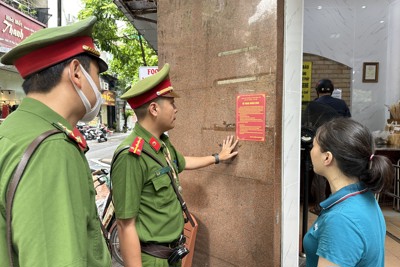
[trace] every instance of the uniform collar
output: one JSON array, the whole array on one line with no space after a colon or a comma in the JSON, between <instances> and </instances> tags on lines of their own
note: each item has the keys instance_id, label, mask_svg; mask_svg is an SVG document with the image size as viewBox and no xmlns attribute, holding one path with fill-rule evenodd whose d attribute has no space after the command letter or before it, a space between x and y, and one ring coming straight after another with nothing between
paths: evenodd
<instances>
[{"instance_id":1,"label":"uniform collar","mask_svg":"<svg viewBox=\"0 0 400 267\"><path fill-rule=\"evenodd\" d=\"M50 123L50 124L59 122L60 123L70 129L72 129L73 128L67 120L57 113L48 107L48 106L37 100L32 98L27 97L22 100L22 101L18 108L18 110L27 112L33 114L34 114L40 117L44 120Z\"/></svg>"},{"instance_id":2,"label":"uniform collar","mask_svg":"<svg viewBox=\"0 0 400 267\"><path fill-rule=\"evenodd\" d=\"M89 149L84 138L77 129L72 127L70 123L64 118L60 115L41 102L37 100L32 98L27 97L22 100L21 104L18 108L19 111L22 111L37 115L38 116L60 130L66 133L68 137L78 144L80 149L85 152Z\"/></svg>"},{"instance_id":3,"label":"uniform collar","mask_svg":"<svg viewBox=\"0 0 400 267\"><path fill-rule=\"evenodd\" d=\"M352 196L359 194L365 193L369 189L361 182L357 182L359 183L351 184L349 185L344 187L327 198L327 199L320 203L321 207L325 210L326 209L328 209Z\"/></svg>"},{"instance_id":4,"label":"uniform collar","mask_svg":"<svg viewBox=\"0 0 400 267\"><path fill-rule=\"evenodd\" d=\"M168 142L168 138L169 139L167 135L163 133L160 138L158 138L154 136L144 128L139 124L141 123L136 122L134 129L134 130L138 136L142 137L146 143L148 143L153 150L158 154L162 146L162 143Z\"/></svg>"}]
</instances>

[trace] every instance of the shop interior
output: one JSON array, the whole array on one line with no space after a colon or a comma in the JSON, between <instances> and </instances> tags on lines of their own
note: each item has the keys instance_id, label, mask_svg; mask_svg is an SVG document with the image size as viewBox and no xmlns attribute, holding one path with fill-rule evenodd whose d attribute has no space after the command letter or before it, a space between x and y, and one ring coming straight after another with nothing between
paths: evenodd
<instances>
[{"instance_id":1,"label":"shop interior","mask_svg":"<svg viewBox=\"0 0 400 267\"><path fill-rule=\"evenodd\" d=\"M23 81L18 72L13 67L2 65L0 68L0 123L12 112L16 109L25 95L23 91L21 86Z\"/></svg>"},{"instance_id":2,"label":"shop interior","mask_svg":"<svg viewBox=\"0 0 400 267\"><path fill-rule=\"evenodd\" d=\"M4 119L12 112L18 107L20 100L16 99L16 95L14 90L12 90L0 89L0 119Z\"/></svg>"},{"instance_id":3,"label":"shop interior","mask_svg":"<svg viewBox=\"0 0 400 267\"><path fill-rule=\"evenodd\" d=\"M302 125L315 123L318 116L309 120L305 119L304 109L310 101L316 98L315 85L320 79L331 79L336 89L334 94L345 101L351 110L352 118L364 124L374 133L376 149L375 154L382 154L387 156L391 159L396 176L392 184L381 193L376 196L384 214L387 226L386 249L386 259L385 266L395 266L400 260L400 209L400 165L400 116L399 63L400 52L398 48L400 43L398 27L400 20L400 0L377 1L373 0L356 0L351 2L343 0L330 1L320 0L304 0L303 63L311 67L311 71L307 77L310 84L308 97L304 97L304 68L303 72L303 106ZM300 234L303 236L317 216L309 211L314 205L314 199L310 191L314 172L308 155L309 151L306 143L302 142L301 189L301 219ZM314 134L302 129L302 137ZM374 68L372 74L368 72L370 67ZM319 117L323 116L322 110Z\"/></svg>"}]
</instances>

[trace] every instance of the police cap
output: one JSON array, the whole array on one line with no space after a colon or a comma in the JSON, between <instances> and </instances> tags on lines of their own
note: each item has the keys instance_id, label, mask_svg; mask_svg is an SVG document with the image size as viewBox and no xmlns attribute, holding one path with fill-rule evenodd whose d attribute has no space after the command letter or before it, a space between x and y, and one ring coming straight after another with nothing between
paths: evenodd
<instances>
[{"instance_id":1,"label":"police cap","mask_svg":"<svg viewBox=\"0 0 400 267\"><path fill-rule=\"evenodd\" d=\"M100 52L96 50L92 37L92 29L96 21L96 17L92 16L67 26L42 29L32 34L0 58L0 62L6 65L14 65L24 79L32 74L47 68L74 56L81 54L88 54L97 60L100 72L105 72L108 68L107 64L100 58Z\"/></svg>"},{"instance_id":2,"label":"police cap","mask_svg":"<svg viewBox=\"0 0 400 267\"><path fill-rule=\"evenodd\" d=\"M174 97L178 98L180 96L172 90L174 90L171 84L169 77L169 73L170 67L168 63L166 63L161 70L160 70L155 74L148 77L142 80L131 86L132 87L119 98L126 100L133 109L137 108L150 101L156 98L161 96L166 97Z\"/></svg>"}]
</instances>

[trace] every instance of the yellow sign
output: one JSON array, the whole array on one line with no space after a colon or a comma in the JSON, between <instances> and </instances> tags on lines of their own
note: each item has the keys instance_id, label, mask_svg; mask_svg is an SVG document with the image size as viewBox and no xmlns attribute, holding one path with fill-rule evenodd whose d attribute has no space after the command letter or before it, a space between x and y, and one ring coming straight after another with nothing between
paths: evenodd
<instances>
[{"instance_id":1,"label":"yellow sign","mask_svg":"<svg viewBox=\"0 0 400 267\"><path fill-rule=\"evenodd\" d=\"M303 62L302 77L302 102L307 102L311 101L311 82L312 82L311 78L312 68L312 62Z\"/></svg>"},{"instance_id":2,"label":"yellow sign","mask_svg":"<svg viewBox=\"0 0 400 267\"><path fill-rule=\"evenodd\" d=\"M110 106L115 106L115 92L111 91L104 91L102 94L102 98L106 101L103 104Z\"/></svg>"}]
</instances>

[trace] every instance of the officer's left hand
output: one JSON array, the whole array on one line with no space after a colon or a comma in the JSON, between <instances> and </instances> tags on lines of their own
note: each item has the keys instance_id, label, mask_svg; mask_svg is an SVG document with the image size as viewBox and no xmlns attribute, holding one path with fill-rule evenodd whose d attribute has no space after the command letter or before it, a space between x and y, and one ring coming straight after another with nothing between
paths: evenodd
<instances>
[{"instance_id":1,"label":"officer's left hand","mask_svg":"<svg viewBox=\"0 0 400 267\"><path fill-rule=\"evenodd\" d=\"M221 152L219 154L219 160L221 161L225 161L229 159L230 159L238 154L238 151L233 151L237 144L238 144L238 140L234 141L234 136L232 135L230 136L229 136L224 140L223 140Z\"/></svg>"}]
</instances>

